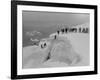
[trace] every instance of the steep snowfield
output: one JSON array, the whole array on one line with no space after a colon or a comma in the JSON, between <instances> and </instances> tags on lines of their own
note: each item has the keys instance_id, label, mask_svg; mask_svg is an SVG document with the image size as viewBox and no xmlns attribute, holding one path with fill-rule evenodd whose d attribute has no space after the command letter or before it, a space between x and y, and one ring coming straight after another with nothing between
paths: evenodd
<instances>
[{"instance_id":1,"label":"steep snowfield","mask_svg":"<svg viewBox=\"0 0 100 80\"><path fill-rule=\"evenodd\" d=\"M89 51L89 34L79 33L75 33L77 34L70 34L68 35L68 39L69 39L72 45L74 50L81 56L81 62L75 65L89 65L89 54L90 56Z\"/></svg>"},{"instance_id":2,"label":"steep snowfield","mask_svg":"<svg viewBox=\"0 0 100 80\"><path fill-rule=\"evenodd\" d=\"M28 47L24 47L23 50L23 68L33 68L37 67L35 68L40 67L50 67L50 66L52 67L57 66L55 67L63 66L67 66L68 64L63 62L59 62L59 59L58 61L56 60L55 62L54 58L50 58L52 59L45 62L45 60L48 55L47 50L46 48L42 49L40 47L36 46L30 46ZM69 34L68 33L67 37L69 40L75 52L79 54L81 58L81 61L79 63L75 64L72 65L75 65L79 66L81 65L86 66L84 65L89 65L89 34L77 33L73 34L73 33ZM54 54L55 57L55 59L58 53L57 52L55 56Z\"/></svg>"},{"instance_id":3,"label":"steep snowfield","mask_svg":"<svg viewBox=\"0 0 100 80\"><path fill-rule=\"evenodd\" d=\"M60 34L60 37L57 42L57 40L53 41L50 37L50 41L47 37L48 41L47 39L48 42L47 47L46 47L42 49L41 50L41 46L32 46L24 47L23 50L22 56L23 68L35 68L50 67L59 67L63 66L61 67L66 66L85 66L89 65L90 54L89 51L89 33L67 33L69 34L64 34L62 37ZM81 25L81 28L82 26L84 27L89 27L89 25L88 24L85 24ZM50 58L48 61L47 58L50 50L51 52ZM61 40L66 40L66 41L63 45L61 42L61 45L59 41L60 41L64 42ZM74 62L78 59L79 57L79 59L78 63ZM40 44L43 44L45 42L47 41L45 41ZM80 25L78 26L77 27L77 28L80 27ZM71 65L68 64L72 63L71 64ZM64 37L65 36L67 37ZM69 43L66 43L67 42Z\"/></svg>"}]
</instances>

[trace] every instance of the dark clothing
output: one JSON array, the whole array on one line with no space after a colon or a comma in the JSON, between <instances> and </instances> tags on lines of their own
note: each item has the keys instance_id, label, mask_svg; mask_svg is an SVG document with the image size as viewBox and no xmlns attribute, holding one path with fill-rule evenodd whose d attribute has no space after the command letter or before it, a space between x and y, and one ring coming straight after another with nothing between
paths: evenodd
<instances>
[{"instance_id":1,"label":"dark clothing","mask_svg":"<svg viewBox=\"0 0 100 80\"><path fill-rule=\"evenodd\" d=\"M43 48L42 44L41 47L42 48Z\"/></svg>"},{"instance_id":2,"label":"dark clothing","mask_svg":"<svg viewBox=\"0 0 100 80\"><path fill-rule=\"evenodd\" d=\"M55 34L55 40L57 36Z\"/></svg>"},{"instance_id":3,"label":"dark clothing","mask_svg":"<svg viewBox=\"0 0 100 80\"><path fill-rule=\"evenodd\" d=\"M67 34L68 30L68 29L66 28L65 30Z\"/></svg>"},{"instance_id":4,"label":"dark clothing","mask_svg":"<svg viewBox=\"0 0 100 80\"><path fill-rule=\"evenodd\" d=\"M43 45L46 46L46 43Z\"/></svg>"},{"instance_id":5,"label":"dark clothing","mask_svg":"<svg viewBox=\"0 0 100 80\"><path fill-rule=\"evenodd\" d=\"M58 34L61 32L57 31Z\"/></svg>"},{"instance_id":6,"label":"dark clothing","mask_svg":"<svg viewBox=\"0 0 100 80\"><path fill-rule=\"evenodd\" d=\"M64 33L64 29L61 29L61 32Z\"/></svg>"}]
</instances>

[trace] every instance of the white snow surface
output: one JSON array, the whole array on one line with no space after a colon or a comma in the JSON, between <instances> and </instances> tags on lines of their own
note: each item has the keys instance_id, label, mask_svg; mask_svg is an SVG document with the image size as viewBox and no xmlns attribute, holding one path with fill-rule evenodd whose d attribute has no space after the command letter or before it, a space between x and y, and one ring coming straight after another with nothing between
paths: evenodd
<instances>
[{"instance_id":1,"label":"white snow surface","mask_svg":"<svg viewBox=\"0 0 100 80\"><path fill-rule=\"evenodd\" d=\"M40 46L32 46L24 47L23 50L22 63L23 61L23 68L34 68L49 67L59 67L63 66L61 67L66 66L84 66L89 65L89 34L79 33L70 33L65 35L67 36L65 37L61 37L61 35L59 39L61 40L56 41L58 40L47 40L49 44L47 45L48 46L42 49L41 48ZM47 60L45 59L47 58L49 51L51 55L50 57L51 58ZM78 62L74 62L78 59L76 58L79 58L79 61ZM64 39L67 42L63 42ZM52 47L51 45L52 43ZM51 49L51 53L50 51Z\"/></svg>"}]
</instances>

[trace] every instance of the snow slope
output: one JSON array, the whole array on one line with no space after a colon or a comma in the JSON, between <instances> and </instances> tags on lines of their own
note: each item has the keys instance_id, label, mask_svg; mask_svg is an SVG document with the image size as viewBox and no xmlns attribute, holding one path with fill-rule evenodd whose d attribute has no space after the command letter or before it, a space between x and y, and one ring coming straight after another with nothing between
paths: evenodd
<instances>
[{"instance_id":1,"label":"snow slope","mask_svg":"<svg viewBox=\"0 0 100 80\"><path fill-rule=\"evenodd\" d=\"M39 46L32 46L24 47L23 50L23 62L22 60L23 64L23 68L34 68L49 67L59 67L68 66L70 65L66 62L68 61L64 62L66 61L64 60L68 60L69 57L71 61L72 59L76 58L74 57L78 55L80 57L80 61L78 63L74 63L71 65L70 66L85 66L89 65L89 57L90 59L89 54L90 56L89 51L89 33L67 33L69 34L64 34L64 35L62 38L60 35L60 39L68 40L70 44L72 47L71 46L72 52L70 52L70 48L68 53L68 50L66 48L65 51L66 49L65 53L61 52L64 51L64 50L59 50L62 49L58 47L60 46L58 45L54 46L56 45L51 46L55 48L57 46L58 48L58 50L51 52L51 56L49 60L46 60L47 57L49 53L49 51L53 49L52 48L50 49L50 44L58 44L60 42L54 41L53 42L54 43L50 43L52 42L51 39L48 41L51 41L44 49L40 49L42 48ZM69 44L66 44L66 46L69 45ZM86 26L84 27L88 27L90 26ZM61 43L60 47L62 45ZM74 59L73 63L75 61Z\"/></svg>"}]
</instances>

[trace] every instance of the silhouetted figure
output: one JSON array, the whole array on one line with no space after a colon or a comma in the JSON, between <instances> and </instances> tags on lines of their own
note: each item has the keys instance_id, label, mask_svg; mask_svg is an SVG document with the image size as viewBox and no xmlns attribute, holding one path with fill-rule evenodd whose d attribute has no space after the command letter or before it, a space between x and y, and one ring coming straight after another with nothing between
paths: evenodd
<instances>
[{"instance_id":1,"label":"silhouetted figure","mask_svg":"<svg viewBox=\"0 0 100 80\"><path fill-rule=\"evenodd\" d=\"M61 29L61 32L64 33L64 29L65 28Z\"/></svg>"},{"instance_id":2,"label":"silhouetted figure","mask_svg":"<svg viewBox=\"0 0 100 80\"><path fill-rule=\"evenodd\" d=\"M44 48L46 45L46 43L44 43Z\"/></svg>"},{"instance_id":3,"label":"silhouetted figure","mask_svg":"<svg viewBox=\"0 0 100 80\"><path fill-rule=\"evenodd\" d=\"M50 52L49 52L47 57L45 61L49 60L50 58Z\"/></svg>"},{"instance_id":4,"label":"silhouetted figure","mask_svg":"<svg viewBox=\"0 0 100 80\"><path fill-rule=\"evenodd\" d=\"M65 32L68 33L68 29L66 28L65 27Z\"/></svg>"},{"instance_id":5,"label":"silhouetted figure","mask_svg":"<svg viewBox=\"0 0 100 80\"><path fill-rule=\"evenodd\" d=\"M58 35L60 32L61 31L57 31Z\"/></svg>"},{"instance_id":6,"label":"silhouetted figure","mask_svg":"<svg viewBox=\"0 0 100 80\"><path fill-rule=\"evenodd\" d=\"M55 40L57 36L55 34Z\"/></svg>"},{"instance_id":7,"label":"silhouetted figure","mask_svg":"<svg viewBox=\"0 0 100 80\"><path fill-rule=\"evenodd\" d=\"M41 47L42 48L43 48L42 44Z\"/></svg>"}]
</instances>

